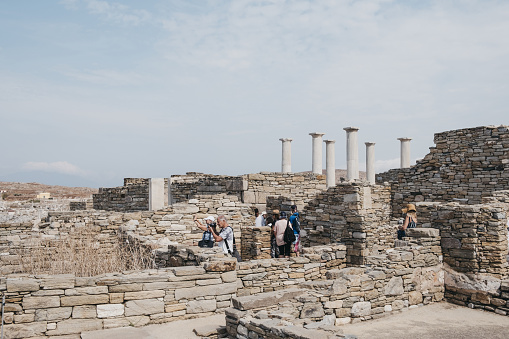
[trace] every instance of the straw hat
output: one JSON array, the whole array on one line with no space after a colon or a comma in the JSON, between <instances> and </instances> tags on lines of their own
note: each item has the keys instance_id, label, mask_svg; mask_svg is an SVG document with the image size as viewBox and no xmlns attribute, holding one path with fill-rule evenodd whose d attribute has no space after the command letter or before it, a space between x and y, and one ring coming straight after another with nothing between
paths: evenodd
<instances>
[{"instance_id":1,"label":"straw hat","mask_svg":"<svg viewBox=\"0 0 509 339\"><path fill-rule=\"evenodd\" d=\"M402 210L403 213L413 212L416 212L416 208L414 204L407 204L405 209L404 207Z\"/></svg>"}]
</instances>

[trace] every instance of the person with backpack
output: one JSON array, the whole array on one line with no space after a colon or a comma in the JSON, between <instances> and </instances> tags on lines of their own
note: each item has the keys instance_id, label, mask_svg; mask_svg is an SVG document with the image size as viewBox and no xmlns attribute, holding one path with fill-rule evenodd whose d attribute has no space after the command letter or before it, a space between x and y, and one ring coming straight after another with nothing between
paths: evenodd
<instances>
[{"instance_id":1,"label":"person with backpack","mask_svg":"<svg viewBox=\"0 0 509 339\"><path fill-rule=\"evenodd\" d=\"M236 248L234 235L233 228L229 226L224 215L220 215L217 219L217 223L220 229L219 233L217 233L211 229L211 232L214 239L218 244L218 246L222 248L224 254L229 255L236 258L240 263L241 259L240 254Z\"/></svg>"},{"instance_id":2,"label":"person with backpack","mask_svg":"<svg viewBox=\"0 0 509 339\"><path fill-rule=\"evenodd\" d=\"M296 239L295 240L292 244L293 245L293 249L296 254L296 256L300 256L300 227L299 214L297 210L297 206L292 204L291 209L292 215L290 216L289 221L293 229L294 234Z\"/></svg>"},{"instance_id":3,"label":"person with backpack","mask_svg":"<svg viewBox=\"0 0 509 339\"><path fill-rule=\"evenodd\" d=\"M204 231L203 233L202 240L198 242L198 246L201 247L213 247L214 243L214 240L210 229L213 229L217 234L215 219L213 216L209 216L204 219L207 225L203 225L195 216L193 220L196 224L197 227Z\"/></svg>"}]
</instances>

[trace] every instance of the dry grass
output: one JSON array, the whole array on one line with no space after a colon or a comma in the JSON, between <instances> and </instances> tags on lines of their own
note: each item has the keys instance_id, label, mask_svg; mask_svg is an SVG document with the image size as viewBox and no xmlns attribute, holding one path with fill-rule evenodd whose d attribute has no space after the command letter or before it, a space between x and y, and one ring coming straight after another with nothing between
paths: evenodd
<instances>
[{"instance_id":1,"label":"dry grass","mask_svg":"<svg viewBox=\"0 0 509 339\"><path fill-rule=\"evenodd\" d=\"M130 270L140 270L155 267L154 257L150 248L144 247L119 235L115 237L109 237L85 230L77 230L65 237L57 240L41 240L37 238L32 239L22 252L21 261L22 273L34 274L72 274L82 277L94 276L106 273L119 272Z\"/></svg>"}]
</instances>

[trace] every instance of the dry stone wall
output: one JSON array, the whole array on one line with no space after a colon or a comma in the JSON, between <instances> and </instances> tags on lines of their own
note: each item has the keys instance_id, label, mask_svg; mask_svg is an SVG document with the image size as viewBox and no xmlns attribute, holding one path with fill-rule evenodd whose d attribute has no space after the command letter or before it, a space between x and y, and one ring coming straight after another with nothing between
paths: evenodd
<instances>
[{"instance_id":1,"label":"dry stone wall","mask_svg":"<svg viewBox=\"0 0 509 339\"><path fill-rule=\"evenodd\" d=\"M338 242L346 243L348 249L347 254L347 263L352 264L363 264L366 257L373 252L394 246L395 227L390 218L390 186L371 185L361 182L353 183L341 183L318 195L306 205L301 218L301 226L306 232L308 236L302 237L303 245L308 246Z\"/></svg>"},{"instance_id":2,"label":"dry stone wall","mask_svg":"<svg viewBox=\"0 0 509 339\"><path fill-rule=\"evenodd\" d=\"M40 276L13 275L0 278L0 291L6 295L4 332L6 338L25 338L73 335L78 338L80 332L119 327L138 326L213 314L229 307L237 289L235 260L224 260L205 263L197 267L180 267L168 269L152 270L122 274L116 273L93 277L80 278L72 275Z\"/></svg>"},{"instance_id":3,"label":"dry stone wall","mask_svg":"<svg viewBox=\"0 0 509 339\"><path fill-rule=\"evenodd\" d=\"M426 201L427 202L456 202L468 204L480 204L483 197L490 196L496 191L506 190L509 186L509 126L485 126L444 132L435 134L434 142L436 146L430 148L430 152L414 166L410 168L378 174L379 180L392 180L393 202L393 211L397 215L402 207L407 203Z\"/></svg>"},{"instance_id":4,"label":"dry stone wall","mask_svg":"<svg viewBox=\"0 0 509 339\"><path fill-rule=\"evenodd\" d=\"M327 335L341 335L336 326L356 321L380 318L393 312L444 300L444 274L442 268L438 231L422 229L415 231L413 240L409 240L409 246L398 249L388 249L385 254L370 258L369 267L363 266L338 269L328 269L323 280L300 281L298 287L262 293L251 296L238 296L233 299L233 308L226 309L227 331L233 338L254 337L274 338L278 336L288 338L306 338L327 337Z\"/></svg>"}]
</instances>

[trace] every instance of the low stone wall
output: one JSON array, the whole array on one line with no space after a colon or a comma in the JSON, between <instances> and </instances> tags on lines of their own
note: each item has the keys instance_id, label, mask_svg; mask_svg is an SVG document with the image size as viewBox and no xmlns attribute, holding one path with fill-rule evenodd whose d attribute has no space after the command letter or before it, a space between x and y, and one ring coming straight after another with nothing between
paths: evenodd
<instances>
[{"instance_id":1,"label":"low stone wall","mask_svg":"<svg viewBox=\"0 0 509 339\"><path fill-rule=\"evenodd\" d=\"M224 260L205 263L198 267L180 267L168 269L143 271L123 274L114 273L101 276L82 278L71 275L47 276L13 276L0 278L0 291L6 295L4 334L6 338L28 338L46 336L75 335L65 338L79 338L79 332L118 327L137 326L208 315L223 311L231 305L231 299L235 294L237 289L236 260Z\"/></svg>"},{"instance_id":2,"label":"low stone wall","mask_svg":"<svg viewBox=\"0 0 509 339\"><path fill-rule=\"evenodd\" d=\"M233 299L234 308L226 310L227 330L230 336L240 338L252 335L271 337L277 337L277 333L286 338L311 338L328 333L338 335L337 330L332 327L352 322L379 318L392 312L440 301L444 298L444 274L442 270L441 255L432 250L433 246L423 246L427 241L430 245L438 241L434 233L430 238L421 237L417 240L421 245L411 244L406 248L386 250L388 254L371 259L369 267L362 266L339 269L329 269L325 274L325 280L302 281L297 286L304 289L288 289L249 296L239 296ZM283 331L282 326L288 329Z\"/></svg>"},{"instance_id":3,"label":"low stone wall","mask_svg":"<svg viewBox=\"0 0 509 339\"><path fill-rule=\"evenodd\" d=\"M302 256L283 259L270 259L246 261L238 264L237 275L242 284L237 293L239 296L259 294L258 293L283 289L298 285L305 281L324 280L327 270L346 267L346 247L342 244L335 244L328 246L319 246L308 248L303 248Z\"/></svg>"},{"instance_id":4,"label":"low stone wall","mask_svg":"<svg viewBox=\"0 0 509 339\"><path fill-rule=\"evenodd\" d=\"M87 200L75 201L70 201L69 203L69 207L70 211L88 210L93 209L93 200L91 199L85 199Z\"/></svg>"}]
</instances>

